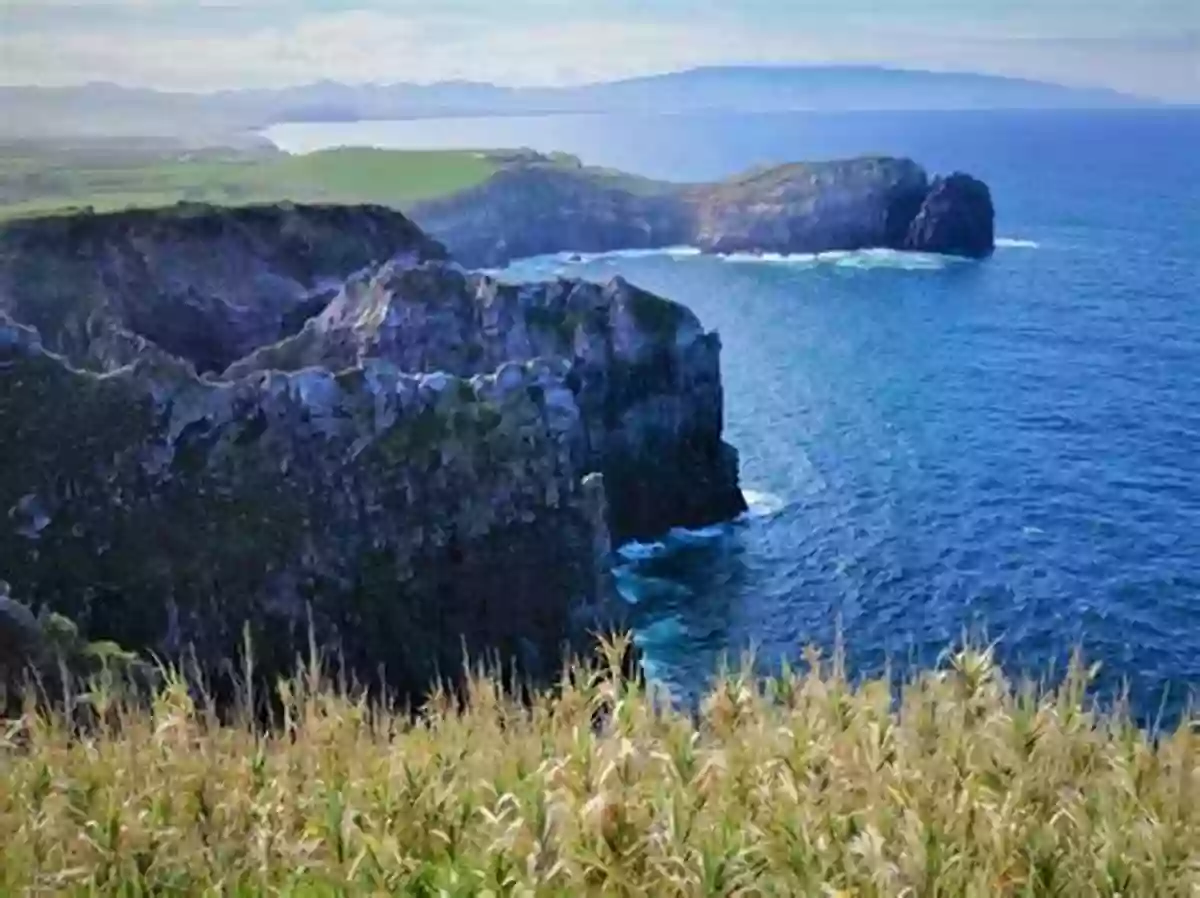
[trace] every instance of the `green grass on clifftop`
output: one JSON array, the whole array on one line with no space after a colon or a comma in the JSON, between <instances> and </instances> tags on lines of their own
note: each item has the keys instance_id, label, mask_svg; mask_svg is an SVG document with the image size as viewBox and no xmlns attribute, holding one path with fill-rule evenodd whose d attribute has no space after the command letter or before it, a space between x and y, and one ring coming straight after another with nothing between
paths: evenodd
<instances>
[{"instance_id":1,"label":"green grass on clifftop","mask_svg":"<svg viewBox=\"0 0 1200 898\"><path fill-rule=\"evenodd\" d=\"M897 703L890 682L849 683L840 666L810 656L808 668L763 682L737 672L718 680L697 717L657 709L643 687L620 679L617 648L609 665L525 706L507 700L493 678L475 677L464 709L437 693L419 719L382 712L309 673L279 686L285 716L275 731L222 724L180 684L168 685L149 709L107 707L104 694L92 695L110 723L80 738L57 715L30 710L0 733L0 894L17 895L822 896L1194 896L1200 893L1200 733L1190 724L1153 739L1119 714L1090 711L1081 667L1051 692L1013 688L985 652L963 651L907 685Z\"/></svg>"},{"instance_id":2,"label":"green grass on clifftop","mask_svg":"<svg viewBox=\"0 0 1200 898\"><path fill-rule=\"evenodd\" d=\"M463 190L487 180L496 170L497 163L489 153L470 151L406 151L359 148L332 149L304 155L290 155L269 149L251 150L216 149L188 153L132 148L66 148L27 144L0 146L0 219L90 207L99 212L135 207L158 207L183 201L233 205L280 201L354 203L369 202L398 207Z\"/></svg>"}]
</instances>

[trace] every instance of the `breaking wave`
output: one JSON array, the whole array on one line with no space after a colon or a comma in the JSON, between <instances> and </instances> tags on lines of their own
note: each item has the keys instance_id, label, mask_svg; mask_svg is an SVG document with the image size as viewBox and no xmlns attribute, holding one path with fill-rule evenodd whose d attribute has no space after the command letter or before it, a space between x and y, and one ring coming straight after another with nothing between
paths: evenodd
<instances>
[{"instance_id":1,"label":"breaking wave","mask_svg":"<svg viewBox=\"0 0 1200 898\"><path fill-rule=\"evenodd\" d=\"M679 528L672 528L668 534L668 540L683 545L698 545L707 543L722 537L728 532L726 524L718 524L697 529Z\"/></svg>"},{"instance_id":2,"label":"breaking wave","mask_svg":"<svg viewBox=\"0 0 1200 898\"><path fill-rule=\"evenodd\" d=\"M614 263L624 260L663 258L680 260L702 255L701 249L688 246L676 246L653 249L630 249L588 253L567 251L513 260L508 266L496 269L483 269L484 273L506 280L518 281L568 275L572 267L599 263Z\"/></svg>"},{"instance_id":3,"label":"breaking wave","mask_svg":"<svg viewBox=\"0 0 1200 898\"><path fill-rule=\"evenodd\" d=\"M549 261L582 264L606 260L631 259L661 257L683 258L702 255L700 248L685 246L675 246L649 249L629 249L590 253L574 252L562 252L540 258Z\"/></svg>"},{"instance_id":4,"label":"breaking wave","mask_svg":"<svg viewBox=\"0 0 1200 898\"><path fill-rule=\"evenodd\" d=\"M718 256L725 262L739 264L760 264L783 265L801 268L814 268L820 266L857 269L887 269L912 271L941 270L953 265L971 261L958 257L880 248L849 251L830 251L818 253L781 254L777 253L735 253Z\"/></svg>"},{"instance_id":5,"label":"breaking wave","mask_svg":"<svg viewBox=\"0 0 1200 898\"><path fill-rule=\"evenodd\" d=\"M659 542L644 543L635 541L624 544L617 549L617 554L627 561L636 563L649 560L660 556L668 552L669 548L665 542Z\"/></svg>"},{"instance_id":6,"label":"breaking wave","mask_svg":"<svg viewBox=\"0 0 1200 898\"><path fill-rule=\"evenodd\" d=\"M1036 241L1016 238L995 238L995 244L997 248L1012 248L1035 249L1040 248L1040 244Z\"/></svg>"},{"instance_id":7,"label":"breaking wave","mask_svg":"<svg viewBox=\"0 0 1200 898\"><path fill-rule=\"evenodd\" d=\"M568 266L653 258L667 258L681 260L703 257L730 264L787 266L793 268L809 268L828 267L865 270L880 269L911 271L936 271L974 261L960 257L881 248L803 253L742 252L723 254L707 254L697 247L677 246L665 248L617 250L599 253L562 252L514 261L507 269L490 272L494 274L519 277L542 276L551 273L563 274ZM1003 239L996 242L998 247L1037 247L1032 241Z\"/></svg>"},{"instance_id":8,"label":"breaking wave","mask_svg":"<svg viewBox=\"0 0 1200 898\"><path fill-rule=\"evenodd\" d=\"M636 605L649 598L686 599L692 595L691 590L682 584L668 579L636 573L631 566L617 566L613 571L613 577L618 594L626 604Z\"/></svg>"},{"instance_id":9,"label":"breaking wave","mask_svg":"<svg viewBox=\"0 0 1200 898\"><path fill-rule=\"evenodd\" d=\"M748 509L743 515L743 519L749 519L773 516L786 508L787 504L786 500L775 494L763 491L744 489L743 493Z\"/></svg>"},{"instance_id":10,"label":"breaking wave","mask_svg":"<svg viewBox=\"0 0 1200 898\"><path fill-rule=\"evenodd\" d=\"M734 521L716 524L700 528L673 528L660 540L647 542L631 541L618 547L615 552L623 562L633 565L644 563L665 556L685 546L697 546L712 542L728 534L732 526L738 522L773 516L787 508L787 501L777 494L753 489L743 489L743 493L748 509Z\"/></svg>"}]
</instances>

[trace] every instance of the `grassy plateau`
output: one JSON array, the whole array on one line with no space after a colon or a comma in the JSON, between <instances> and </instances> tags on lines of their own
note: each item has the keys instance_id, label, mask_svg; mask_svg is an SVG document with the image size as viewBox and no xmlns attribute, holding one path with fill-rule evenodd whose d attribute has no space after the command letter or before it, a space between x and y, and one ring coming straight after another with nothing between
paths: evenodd
<instances>
[{"instance_id":1,"label":"grassy plateau","mask_svg":"<svg viewBox=\"0 0 1200 898\"><path fill-rule=\"evenodd\" d=\"M0 219L42 214L89 206L99 213L133 207L157 207L184 201L236 205L277 201L357 203L369 202L398 207L455 192L483 182L496 171L496 161L490 153L473 151L405 151L364 148L339 148L295 156L270 149L216 149L185 152L152 147L88 145L76 148L27 143L0 146Z\"/></svg>"},{"instance_id":2,"label":"grassy plateau","mask_svg":"<svg viewBox=\"0 0 1200 898\"><path fill-rule=\"evenodd\" d=\"M85 697L99 723L80 731L60 713L31 706L0 733L0 895L383 895L1144 896L1200 896L1200 733L1190 721L1155 736L1134 726L1120 708L1099 712L1088 702L1089 671L1077 664L1056 687L1017 686L1005 680L988 651L963 650L906 683L849 680L841 663L810 652L805 665L765 681L734 669L718 677L697 713L670 710L641 683L621 678L619 639L607 647L608 664L571 668L561 684L527 703L510 700L495 677L476 672L461 703L437 690L417 715L388 711L323 676L316 661L279 687L279 720L265 729L247 716L221 723L204 697L172 677L148 706L117 702L101 687Z\"/></svg>"}]
</instances>

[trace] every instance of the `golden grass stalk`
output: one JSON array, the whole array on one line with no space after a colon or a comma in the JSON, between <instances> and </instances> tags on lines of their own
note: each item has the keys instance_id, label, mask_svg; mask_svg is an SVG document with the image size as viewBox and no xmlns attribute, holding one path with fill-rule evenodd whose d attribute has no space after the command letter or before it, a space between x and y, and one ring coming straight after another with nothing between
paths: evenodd
<instances>
[{"instance_id":1,"label":"golden grass stalk","mask_svg":"<svg viewBox=\"0 0 1200 898\"><path fill-rule=\"evenodd\" d=\"M838 665L810 652L806 667L760 681L745 668L719 677L697 715L671 710L643 685L620 676L621 640L607 642L608 666L573 665L557 688L519 703L486 671L471 674L463 703L439 688L418 715L392 712L322 678L316 666L279 685L280 725L264 730L249 714L225 724L174 675L146 707L115 702L89 731L75 731L61 713L30 706L0 734L0 895L447 895L1200 896L1200 732L1188 721L1155 739L1136 727L1121 708L1099 713L1087 703L1088 670L1075 663L1059 687L1038 689L1006 682L988 650L965 649L899 687L885 680L851 683Z\"/></svg>"}]
</instances>

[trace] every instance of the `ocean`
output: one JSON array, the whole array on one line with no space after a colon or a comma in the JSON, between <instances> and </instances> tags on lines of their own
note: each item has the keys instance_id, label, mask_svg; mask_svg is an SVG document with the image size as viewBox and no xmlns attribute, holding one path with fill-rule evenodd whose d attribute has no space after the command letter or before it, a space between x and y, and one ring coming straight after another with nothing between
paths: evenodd
<instances>
[{"instance_id":1,"label":"ocean","mask_svg":"<svg viewBox=\"0 0 1200 898\"><path fill-rule=\"evenodd\" d=\"M786 257L707 257L684 251L522 260L502 274L515 279L570 275L603 280L616 275L687 304L722 337L728 439L739 448L751 512L738 522L621 548L616 572L652 676L683 698L697 696L724 660L736 665L747 650L768 670L811 644L828 649L840 640L852 669L864 673L930 664L963 637L989 641L1013 675L1061 672L1074 648L1101 665L1097 687L1108 697L1127 687L1141 721L1178 714L1200 682L1200 269L1200 110L523 117L277 126L267 135L289 151L344 144L416 147L528 147L577 153L587 162L680 180L710 179L763 163L881 153L912 156L935 173L963 169L989 182L997 205L1000 246L983 263L881 251Z\"/></svg>"}]
</instances>

